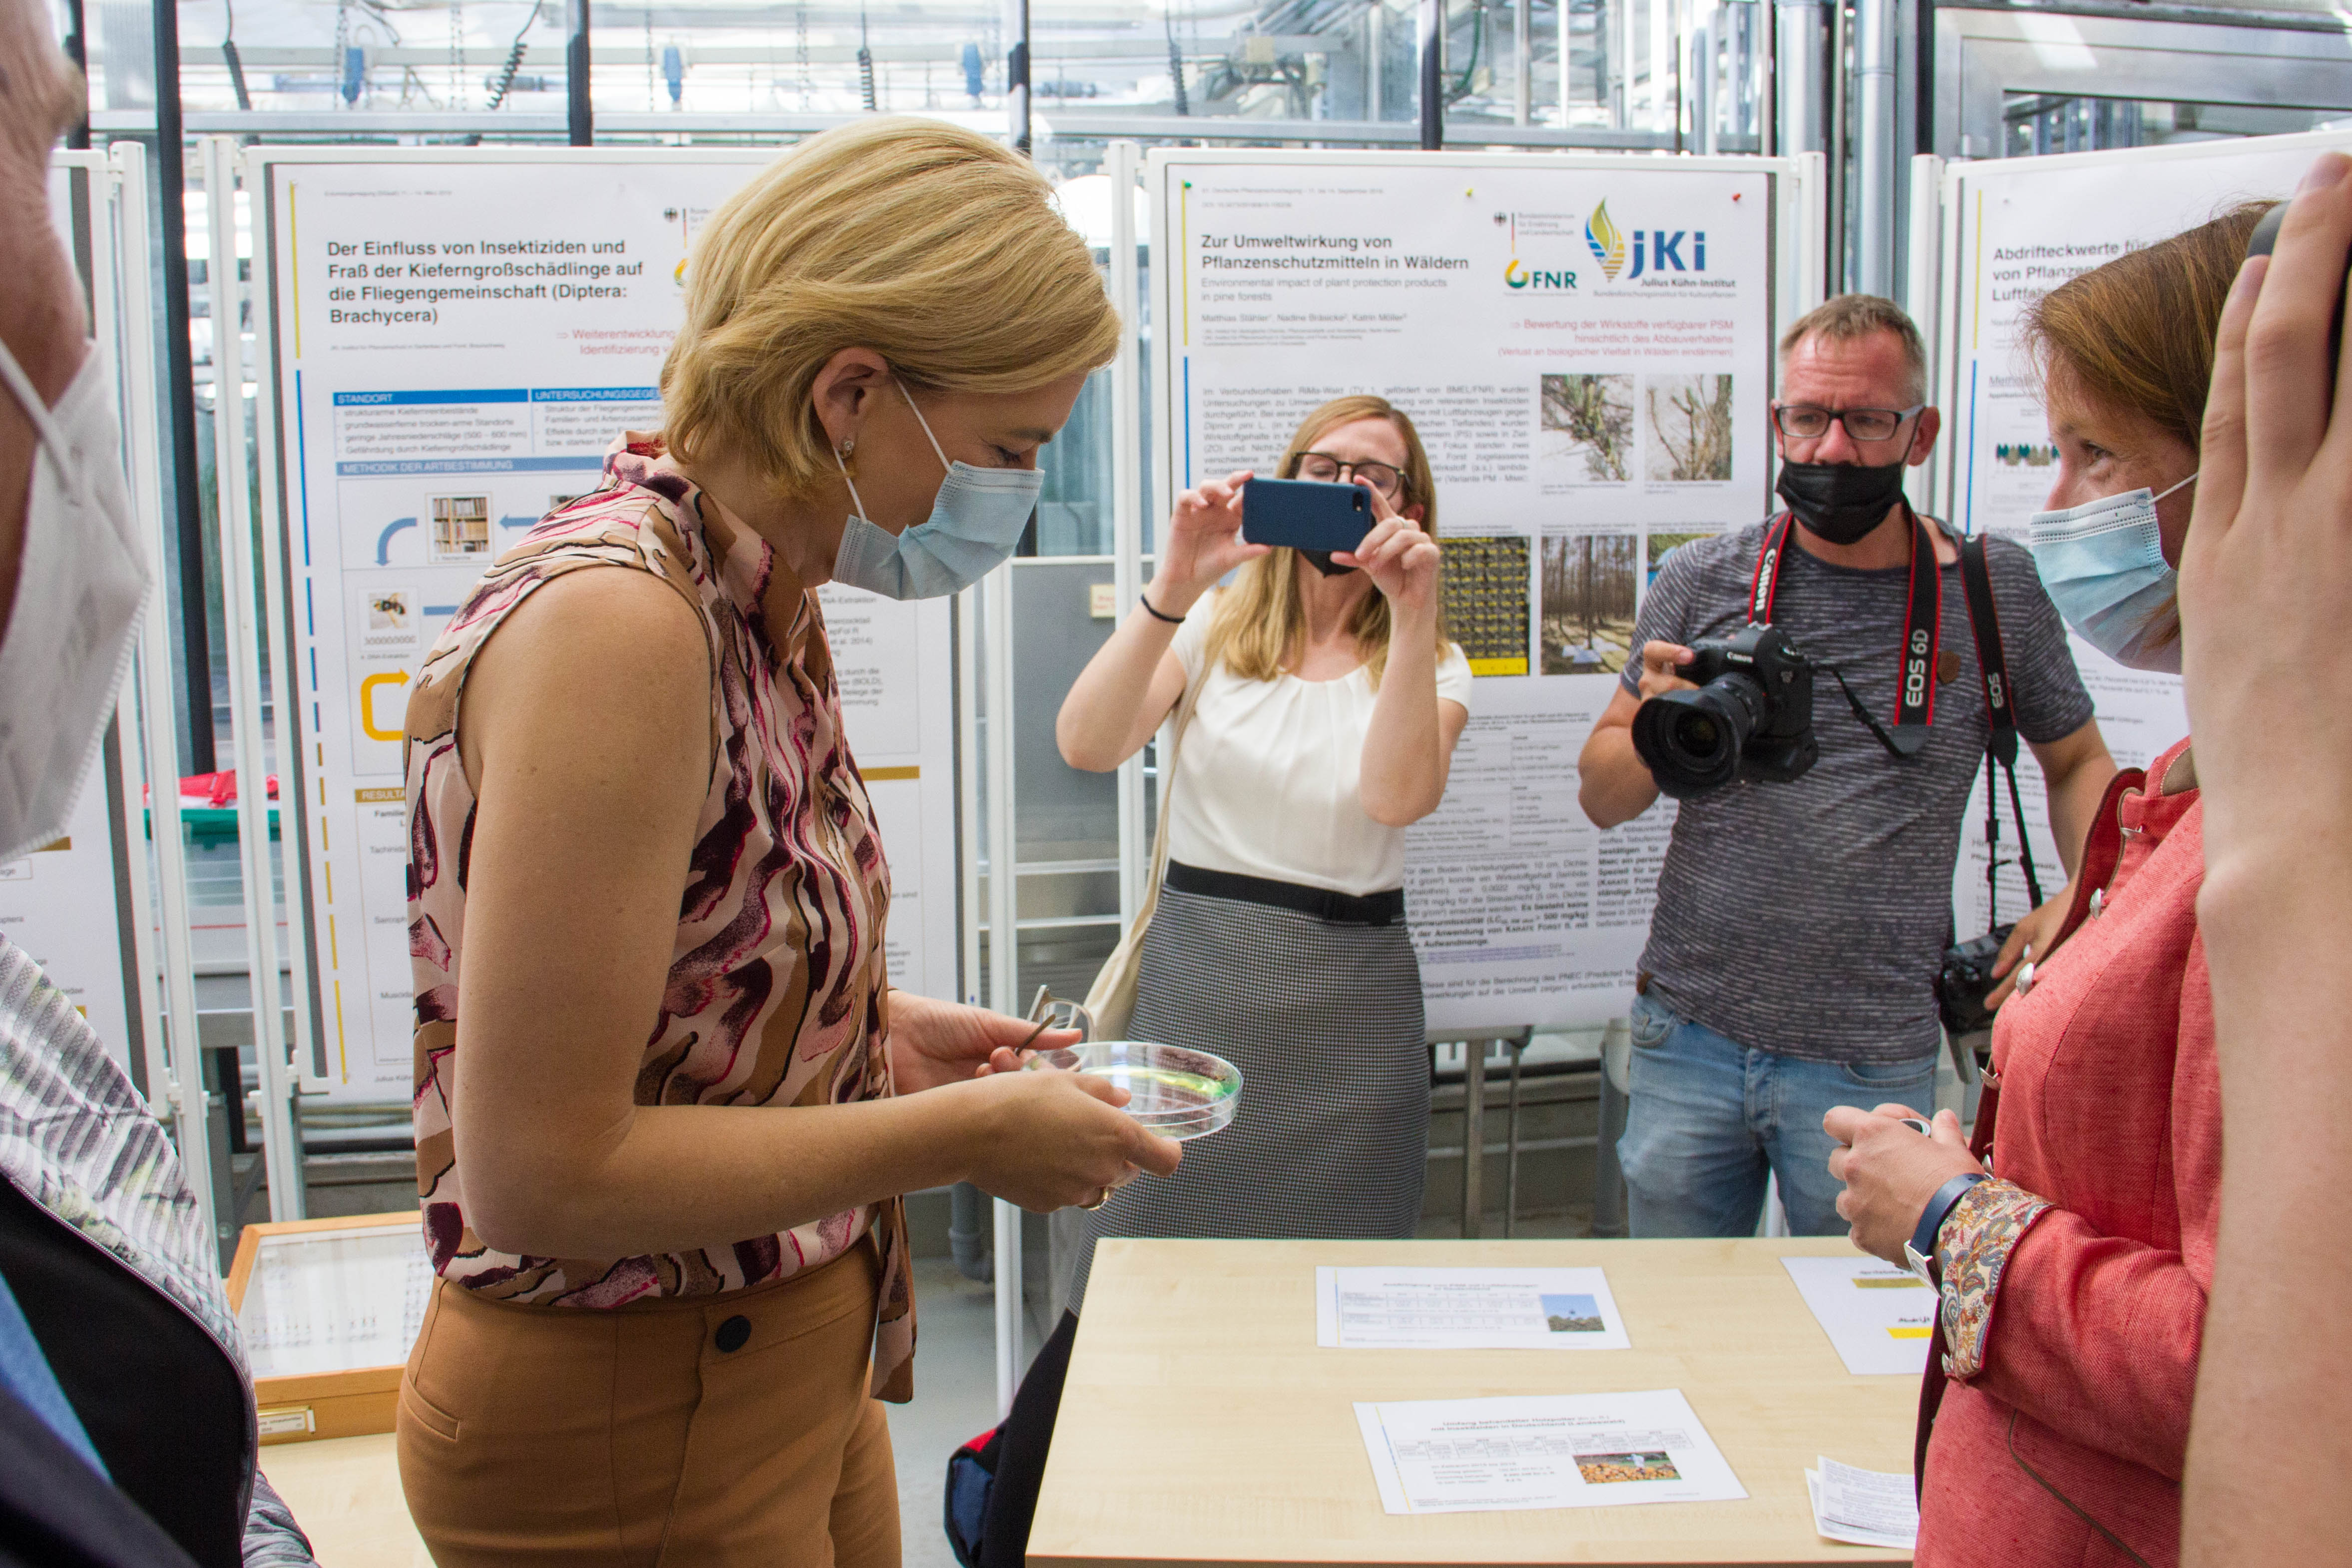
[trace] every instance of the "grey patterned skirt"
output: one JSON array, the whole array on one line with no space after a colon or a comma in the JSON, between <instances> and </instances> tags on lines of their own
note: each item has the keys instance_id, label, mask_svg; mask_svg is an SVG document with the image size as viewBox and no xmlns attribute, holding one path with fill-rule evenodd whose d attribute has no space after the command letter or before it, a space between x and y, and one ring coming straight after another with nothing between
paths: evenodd
<instances>
[{"instance_id":1,"label":"grey patterned skirt","mask_svg":"<svg viewBox=\"0 0 2352 1568\"><path fill-rule=\"evenodd\" d=\"M1142 951L1130 1037L1212 1051L1235 1063L1244 1074L1244 1095L1234 1122L1215 1134L1186 1142L1182 1165L1172 1178L1140 1176L1085 1215L1068 1295L1073 1310L1081 1304L1096 1241L1102 1237L1195 1238L1409 1238L1422 1210L1430 1110L1430 1082L1419 972L1405 925L1344 925L1287 909L1163 888Z\"/></svg>"}]
</instances>

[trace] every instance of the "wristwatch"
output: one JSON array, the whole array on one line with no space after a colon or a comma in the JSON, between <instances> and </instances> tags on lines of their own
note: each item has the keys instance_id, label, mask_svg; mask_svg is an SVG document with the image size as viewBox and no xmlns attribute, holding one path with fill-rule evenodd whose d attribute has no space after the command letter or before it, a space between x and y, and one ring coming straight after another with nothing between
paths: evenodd
<instances>
[{"instance_id":1,"label":"wristwatch","mask_svg":"<svg viewBox=\"0 0 2352 1568\"><path fill-rule=\"evenodd\" d=\"M1934 1282L1929 1269L1940 1227L1951 1209L1974 1184L1990 1178L1982 1172L1973 1172L1958 1174L1941 1186L1923 1209L1919 1225L1904 1247L1905 1266L1921 1278Z\"/></svg>"}]
</instances>

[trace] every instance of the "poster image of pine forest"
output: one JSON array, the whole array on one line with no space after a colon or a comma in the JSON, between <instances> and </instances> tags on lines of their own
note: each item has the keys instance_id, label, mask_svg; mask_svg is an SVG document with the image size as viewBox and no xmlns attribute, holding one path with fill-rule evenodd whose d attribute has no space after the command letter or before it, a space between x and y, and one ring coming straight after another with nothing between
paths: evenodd
<instances>
[{"instance_id":1,"label":"poster image of pine forest","mask_svg":"<svg viewBox=\"0 0 2352 1568\"><path fill-rule=\"evenodd\" d=\"M1632 647L1641 547L1636 535L1611 533L1546 538L1542 546L1541 604L1542 674L1549 675L1615 673L1624 668Z\"/></svg>"}]
</instances>

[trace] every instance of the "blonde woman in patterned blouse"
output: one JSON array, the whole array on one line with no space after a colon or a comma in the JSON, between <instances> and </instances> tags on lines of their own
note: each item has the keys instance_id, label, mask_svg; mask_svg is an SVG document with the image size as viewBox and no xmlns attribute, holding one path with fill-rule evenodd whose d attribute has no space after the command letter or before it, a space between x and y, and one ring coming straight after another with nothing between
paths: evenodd
<instances>
[{"instance_id":1,"label":"blonde woman in patterned blouse","mask_svg":"<svg viewBox=\"0 0 2352 1568\"><path fill-rule=\"evenodd\" d=\"M966 1180L1034 1210L1096 1203L1137 1171L1172 1172L1179 1155L1114 1109L1121 1096L1071 1076L999 1072L1027 1031L1009 1018L889 990L883 960L890 877L841 711L816 587L836 578L912 597L946 591L1008 554L1033 495L1038 449L1065 422L1087 374L1113 354L1117 326L1088 254L1029 164L979 136L934 123L881 119L814 139L763 172L712 216L689 265L686 321L662 373L666 431L616 441L600 489L553 512L487 573L436 647L413 693L406 725L419 1181L437 1287L404 1379L396 1426L409 1505L438 1563L895 1564L899 1511L882 1400L908 1396L914 1331L900 1193Z\"/></svg>"}]
</instances>

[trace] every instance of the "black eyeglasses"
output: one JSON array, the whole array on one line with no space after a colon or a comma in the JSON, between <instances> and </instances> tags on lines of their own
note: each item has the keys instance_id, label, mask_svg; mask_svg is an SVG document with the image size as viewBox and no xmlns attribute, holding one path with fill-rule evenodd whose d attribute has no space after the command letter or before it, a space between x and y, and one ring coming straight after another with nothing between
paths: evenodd
<instances>
[{"instance_id":1,"label":"black eyeglasses","mask_svg":"<svg viewBox=\"0 0 2352 1568\"><path fill-rule=\"evenodd\" d=\"M1359 475L1378 493L1392 500L1403 490L1403 478L1396 468L1381 462L1346 460L1326 453L1310 451L1301 455L1297 470L1299 478L1316 482L1348 482Z\"/></svg>"},{"instance_id":2,"label":"black eyeglasses","mask_svg":"<svg viewBox=\"0 0 2352 1568\"><path fill-rule=\"evenodd\" d=\"M1772 419L1782 436L1793 439L1817 439L1826 436L1832 424L1842 424L1850 438L1855 441L1882 441L1895 437L1905 423L1921 414L1927 405L1923 404L1902 409L1854 408L1833 410L1801 405L1776 406Z\"/></svg>"}]
</instances>

